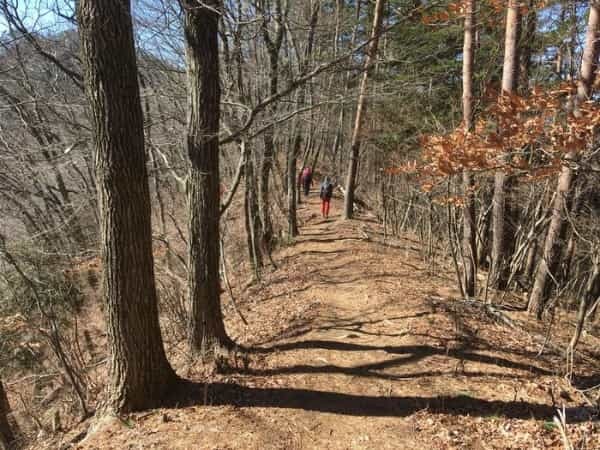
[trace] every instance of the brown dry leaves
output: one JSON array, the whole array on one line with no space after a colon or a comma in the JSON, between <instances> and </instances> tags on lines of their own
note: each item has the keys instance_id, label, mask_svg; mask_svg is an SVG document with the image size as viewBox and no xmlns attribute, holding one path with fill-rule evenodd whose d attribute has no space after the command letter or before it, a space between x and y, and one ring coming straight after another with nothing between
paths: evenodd
<instances>
[{"instance_id":1,"label":"brown dry leaves","mask_svg":"<svg viewBox=\"0 0 600 450\"><path fill-rule=\"evenodd\" d=\"M572 83L564 83L553 89L534 88L527 97L506 93L500 94L490 89L485 96L489 105L476 122L473 131L467 132L462 125L448 134L422 136L421 141L423 152L422 162L413 161L385 170L390 174L416 174L424 191L429 192L440 182L465 170L476 172L500 170L519 176L528 181L535 181L558 173L567 154L583 155L591 146L595 131L600 124L600 108L596 102L581 102L575 109L576 85Z\"/></svg>"}]
</instances>

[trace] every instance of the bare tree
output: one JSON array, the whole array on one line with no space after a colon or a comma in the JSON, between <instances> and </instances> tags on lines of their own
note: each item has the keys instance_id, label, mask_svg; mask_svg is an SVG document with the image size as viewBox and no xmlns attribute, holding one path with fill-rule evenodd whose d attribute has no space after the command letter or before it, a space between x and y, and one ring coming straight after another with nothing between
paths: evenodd
<instances>
[{"instance_id":1,"label":"bare tree","mask_svg":"<svg viewBox=\"0 0 600 450\"><path fill-rule=\"evenodd\" d=\"M373 64L376 58L383 17L385 0L376 0L371 36L371 40L368 47L363 70L364 70L359 89L356 114L352 137L345 191L344 209L343 213L344 219L351 219L353 214L356 178L361 146L363 128L366 117L367 103L367 89L369 77L369 69Z\"/></svg>"},{"instance_id":2,"label":"bare tree","mask_svg":"<svg viewBox=\"0 0 600 450\"><path fill-rule=\"evenodd\" d=\"M91 107L96 157L96 168L101 224L103 275L103 288L110 355L106 407L117 412L126 412L154 407L160 404L163 396L177 378L165 355L159 324L153 262L150 197L144 147L143 121L137 73L130 4L127 0L80 0L78 7L79 31L86 92Z\"/></svg>"},{"instance_id":3,"label":"bare tree","mask_svg":"<svg viewBox=\"0 0 600 450\"><path fill-rule=\"evenodd\" d=\"M284 11L281 0L275 0L274 4L275 8L273 15L269 12L270 2L264 0L260 2L263 14L261 29L263 39L267 49L269 62L268 83L269 95L273 96L277 93L279 86L279 65L280 53L285 33L284 21L287 20L287 12L288 2L286 2ZM264 149L262 165L260 169L260 198L263 244L267 252L271 251L273 243L273 227L271 217L271 206L270 177L275 156L274 127L268 127L263 136ZM269 108L269 112L274 116L278 112L276 103ZM273 24L274 32L269 32L269 24Z\"/></svg>"},{"instance_id":4,"label":"bare tree","mask_svg":"<svg viewBox=\"0 0 600 450\"><path fill-rule=\"evenodd\" d=\"M512 240L510 236L512 224L511 219L511 206L507 199L510 189L510 179L506 171L499 170L495 173L494 186L492 220L492 230L493 236L491 262L491 276L492 285L499 288L504 288L508 277L508 269L511 252L511 246ZM503 68L501 96L509 96L515 92L518 80L519 58L518 48L520 29L520 15L519 10L520 6L518 0L509 0L509 4L507 9ZM505 160L509 155L502 155Z\"/></svg>"},{"instance_id":5,"label":"bare tree","mask_svg":"<svg viewBox=\"0 0 600 450\"><path fill-rule=\"evenodd\" d=\"M287 152L287 209L288 235L293 238L299 234L298 229L296 209L300 194L297 189L297 178L298 174L297 163L300 152L302 141L302 128L299 116L296 115L293 128L295 133ZM312 0L307 4L309 25L306 40L306 45L303 55L300 54L298 47L294 42L294 47L299 68L299 76L302 77L306 75L310 67L310 62L313 55L316 31L320 10L320 2ZM300 106L304 105L306 97L307 87L304 85L299 87L296 93L296 103Z\"/></svg>"},{"instance_id":6,"label":"bare tree","mask_svg":"<svg viewBox=\"0 0 600 450\"><path fill-rule=\"evenodd\" d=\"M204 358L217 354L222 347L229 347L231 342L226 333L222 317L220 299L219 261L220 243L219 220L220 216L219 147L220 102L221 94L219 68L218 26L221 3L217 0L206 1L186 0L181 2L184 12L184 24L188 93L188 116L186 148L190 163L187 184L188 218L188 260L189 344L192 352Z\"/></svg>"},{"instance_id":7,"label":"bare tree","mask_svg":"<svg viewBox=\"0 0 600 450\"><path fill-rule=\"evenodd\" d=\"M463 170L463 187L465 198L465 204L463 210L463 242L464 266L464 284L465 294L469 296L475 296L476 268L477 251L476 244L476 225L475 221L474 184L472 176L468 170ZM473 127L473 64L474 56L475 0L466 0L465 7L464 39L463 48L463 121L465 133L470 133Z\"/></svg>"},{"instance_id":8,"label":"bare tree","mask_svg":"<svg viewBox=\"0 0 600 450\"><path fill-rule=\"evenodd\" d=\"M576 151L566 153L558 180L554 202L552 206L552 217L545 240L543 254L536 272L535 281L529 300L528 311L540 320L549 294L550 278L557 279L561 256L561 249L565 236L567 222L566 211L570 206L574 194L573 183L575 176L573 168L576 158ZM580 75L575 102L574 114L578 115L577 104L588 100L591 95L600 53L600 38L599 33L600 11L600 4L595 0L590 7L588 25Z\"/></svg>"}]
</instances>

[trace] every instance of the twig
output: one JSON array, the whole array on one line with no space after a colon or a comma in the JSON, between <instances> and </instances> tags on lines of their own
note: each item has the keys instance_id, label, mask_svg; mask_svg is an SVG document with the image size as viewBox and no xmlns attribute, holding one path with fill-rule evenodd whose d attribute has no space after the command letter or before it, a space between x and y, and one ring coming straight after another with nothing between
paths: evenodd
<instances>
[{"instance_id":1,"label":"twig","mask_svg":"<svg viewBox=\"0 0 600 450\"><path fill-rule=\"evenodd\" d=\"M574 448L567 435L566 414L564 404L562 410L559 409L557 410L558 416L554 416L553 421L557 426L561 434L562 439L565 450L573 450Z\"/></svg>"}]
</instances>

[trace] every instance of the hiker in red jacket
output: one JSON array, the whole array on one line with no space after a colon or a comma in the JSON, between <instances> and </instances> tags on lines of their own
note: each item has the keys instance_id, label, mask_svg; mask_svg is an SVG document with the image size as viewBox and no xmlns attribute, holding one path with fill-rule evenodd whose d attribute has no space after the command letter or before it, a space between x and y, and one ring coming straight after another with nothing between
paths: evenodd
<instances>
[{"instance_id":1,"label":"hiker in red jacket","mask_svg":"<svg viewBox=\"0 0 600 450\"><path fill-rule=\"evenodd\" d=\"M329 214L331 197L332 199L334 185L330 180L328 176L326 176L323 182L320 187L321 211L323 218L327 219Z\"/></svg>"},{"instance_id":2,"label":"hiker in red jacket","mask_svg":"<svg viewBox=\"0 0 600 450\"><path fill-rule=\"evenodd\" d=\"M308 196L310 191L310 187L312 186L313 179L313 175L311 167L306 167L303 169L302 176L302 184L305 196Z\"/></svg>"}]
</instances>

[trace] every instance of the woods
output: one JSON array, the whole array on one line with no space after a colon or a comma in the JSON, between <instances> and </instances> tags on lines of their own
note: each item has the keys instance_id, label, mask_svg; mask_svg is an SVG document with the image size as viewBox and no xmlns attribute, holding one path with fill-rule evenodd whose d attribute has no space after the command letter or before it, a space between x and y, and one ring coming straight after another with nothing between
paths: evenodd
<instances>
[{"instance_id":1,"label":"woods","mask_svg":"<svg viewBox=\"0 0 600 450\"><path fill-rule=\"evenodd\" d=\"M0 392L0 443L32 443L55 428L75 429L80 423L112 414L120 416L191 401L195 389L203 389L203 405L226 398L248 374L272 382L264 345L318 331L302 320L335 317L321 304L341 294L335 286L362 281L382 299L381 276L400 283L403 276L384 264L404 254L423 276L419 288L445 280L445 291L421 296L423 309L443 298L430 314L444 310L458 337L438 336L447 356L458 358L453 374L465 373L462 340L472 343L500 323L531 338L537 345L527 350L528 361L505 364L516 370L541 356L551 358L552 368L539 371L563 377L589 408L596 407L600 286L599 103L600 3L593 1L444 0L436 3L398 0L349 1L91 0L45 2L0 0L0 239L0 377L9 388ZM381 247L381 274L336 275L346 238ZM430 340L437 324L416 322L393 334L411 337L406 346L433 356ZM327 178L336 184L331 217L318 211L319 184ZM316 181L306 196L300 192L301 171L309 166ZM17 405L16 429L7 422L8 404ZM395 306L413 291L396 286ZM290 360L279 376L307 366ZM330 346L348 351L348 337ZM364 375L357 365L341 373ZM290 329L270 336L285 320ZM293 303L307 293L308 306ZM344 324L344 334L363 329ZM333 255L321 268L315 261ZM319 354L329 369L336 364ZM285 291L266 295L280 284ZM468 364L482 364L480 355ZM310 367L313 375L325 369Z\"/></svg>"},{"instance_id":2,"label":"woods","mask_svg":"<svg viewBox=\"0 0 600 450\"><path fill-rule=\"evenodd\" d=\"M576 157L576 151L570 151L563 156L565 161L558 178L551 219L546 236L542 257L536 273L534 285L529 300L529 310L534 313L540 319L548 298L548 286L550 278L558 276L558 267L560 263L560 247L565 238L565 232L567 225L566 211L573 208L573 170L570 166ZM590 99L592 92L592 86L595 80L600 48L598 23L599 19L599 4L591 2L581 66L581 71L573 101L573 115L578 116L578 105Z\"/></svg>"}]
</instances>

